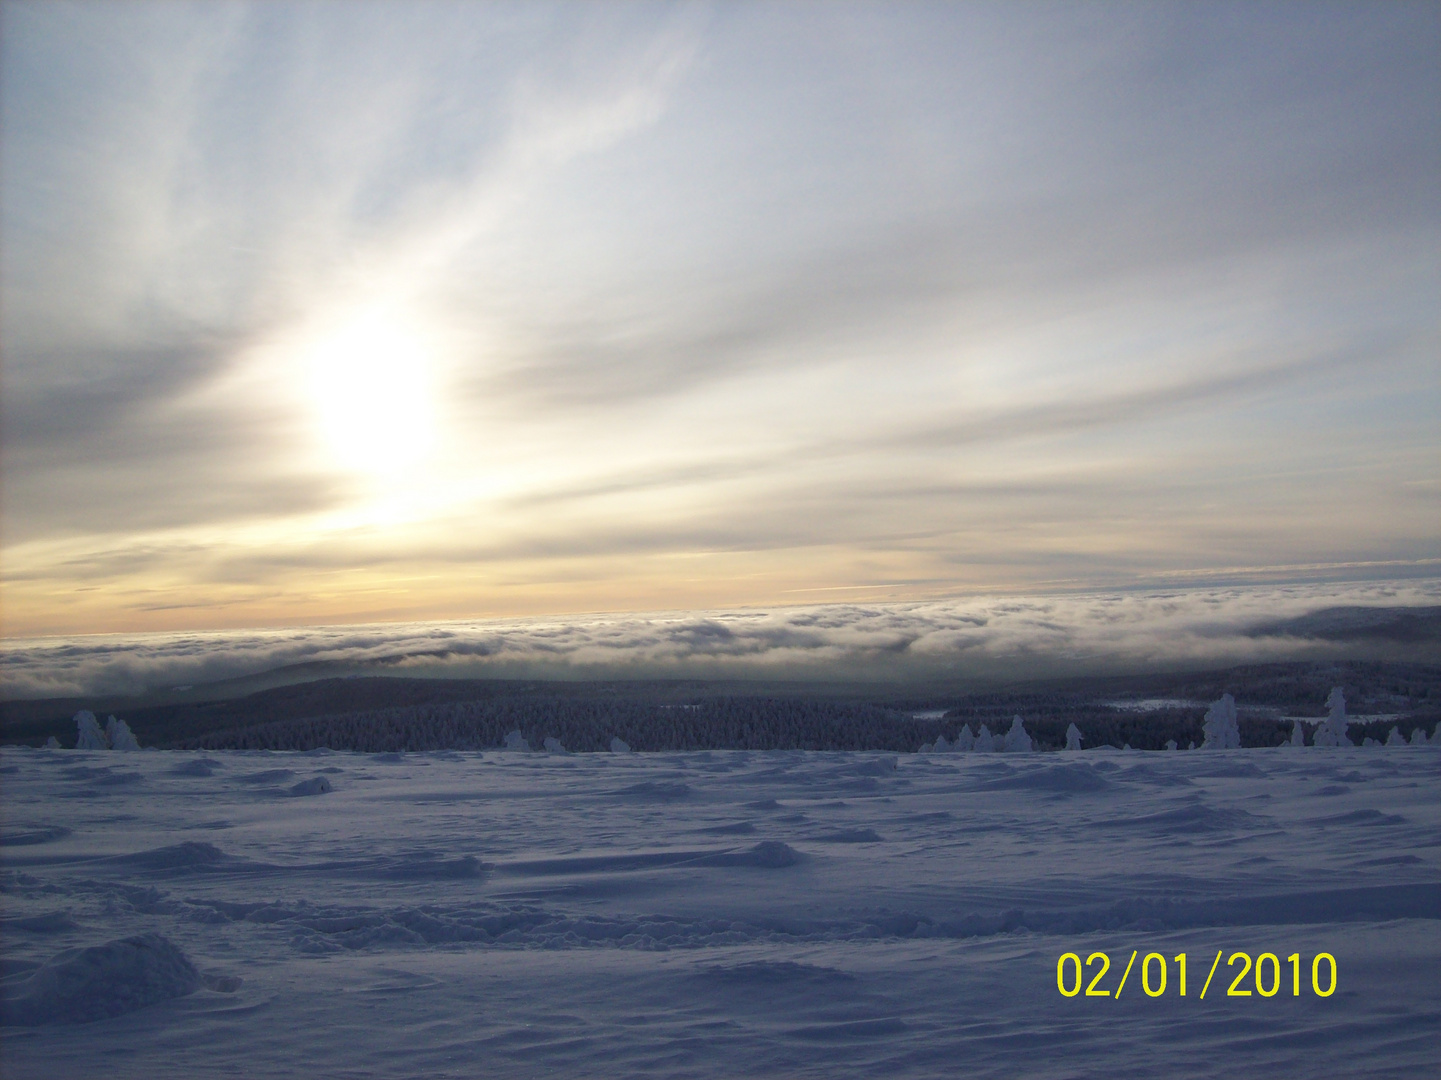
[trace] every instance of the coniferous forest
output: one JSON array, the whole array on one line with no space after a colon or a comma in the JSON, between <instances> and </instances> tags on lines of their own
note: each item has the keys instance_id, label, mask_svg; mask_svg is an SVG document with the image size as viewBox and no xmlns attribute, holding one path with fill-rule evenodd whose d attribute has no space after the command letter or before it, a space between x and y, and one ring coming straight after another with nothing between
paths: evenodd
<instances>
[{"instance_id":1,"label":"coniferous forest","mask_svg":"<svg viewBox=\"0 0 1441 1080\"><path fill-rule=\"evenodd\" d=\"M517 730L532 750L558 744L569 752L608 751L616 738L637 752L718 749L867 750L913 752L940 737L954 744L964 724L976 736L983 726L999 738L1019 715L1037 750L1061 750L1071 723L1081 732L1083 745L1152 750L1203 744L1202 719L1208 703L1229 692L1238 704L1242 746L1277 746L1291 738L1296 718L1320 719L1330 687L1341 686L1348 702L1351 740L1384 742L1394 727L1407 740L1418 727L1430 737L1441 714L1441 666L1373 663L1252 665L1223 671L1031 684L986 689L723 685L695 681L582 683L380 678L325 679L275 688L241 697L138 705L121 700L22 701L0 704L3 742L40 745L53 736L62 746L75 746L74 711L84 708L125 719L143 746L183 749L347 750L365 752L497 749Z\"/></svg>"}]
</instances>

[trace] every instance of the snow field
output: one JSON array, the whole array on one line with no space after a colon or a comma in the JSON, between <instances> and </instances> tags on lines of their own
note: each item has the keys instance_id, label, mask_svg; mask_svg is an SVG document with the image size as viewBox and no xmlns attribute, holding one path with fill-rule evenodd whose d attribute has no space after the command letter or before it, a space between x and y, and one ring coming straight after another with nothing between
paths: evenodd
<instances>
[{"instance_id":1,"label":"snow field","mask_svg":"<svg viewBox=\"0 0 1441 1080\"><path fill-rule=\"evenodd\" d=\"M335 1076L751 1076L1421 1075L1441 1054L1441 799L1441 753L1414 747L1133 754L905 755L786 752L588 755L488 753L391 754L0 752L5 814L0 846L5 1012L0 1058L4 1075L287 1076L316 1061ZM1198 999L1200 967L1218 950L1336 955L1341 985L1332 998ZM1190 998L1064 999L1054 986L1059 954L1133 950L1191 954Z\"/></svg>"}]
</instances>

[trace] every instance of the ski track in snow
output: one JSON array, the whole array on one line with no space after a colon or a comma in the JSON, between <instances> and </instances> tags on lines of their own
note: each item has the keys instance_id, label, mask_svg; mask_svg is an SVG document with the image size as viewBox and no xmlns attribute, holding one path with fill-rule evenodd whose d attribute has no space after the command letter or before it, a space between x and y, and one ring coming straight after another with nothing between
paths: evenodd
<instances>
[{"instance_id":1,"label":"ski track in snow","mask_svg":"<svg viewBox=\"0 0 1441 1080\"><path fill-rule=\"evenodd\" d=\"M1412 748L917 755L776 752L605 754L0 751L4 815L0 843L0 952L6 1010L0 1050L4 1076L283 1077L305 1071L340 1077L607 1076L1421 1076L1441 1057L1441 751ZM1331 998L1195 996L1216 950L1336 955L1341 985ZM1061 952L1128 957L1133 949L1191 956L1190 997L1062 998L1055 987Z\"/></svg>"}]
</instances>

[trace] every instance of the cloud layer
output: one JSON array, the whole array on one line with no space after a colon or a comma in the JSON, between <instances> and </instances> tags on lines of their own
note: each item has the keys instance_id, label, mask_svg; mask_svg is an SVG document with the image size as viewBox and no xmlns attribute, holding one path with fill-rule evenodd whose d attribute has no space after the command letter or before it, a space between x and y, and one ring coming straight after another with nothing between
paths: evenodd
<instances>
[{"instance_id":1,"label":"cloud layer","mask_svg":"<svg viewBox=\"0 0 1441 1080\"><path fill-rule=\"evenodd\" d=\"M1367 621L1314 615L1331 608L1432 608L1441 603L1441 580L1353 585L1227 588L1032 597L994 597L942 603L814 606L770 610L601 616L566 619L333 627L257 632L86 637L9 642L3 653L3 693L7 698L136 693L248 676L304 665L308 677L357 673L450 677L598 679L675 678L859 681L1005 680L1333 656L1434 656L1435 641L1407 645L1336 630Z\"/></svg>"}]
</instances>

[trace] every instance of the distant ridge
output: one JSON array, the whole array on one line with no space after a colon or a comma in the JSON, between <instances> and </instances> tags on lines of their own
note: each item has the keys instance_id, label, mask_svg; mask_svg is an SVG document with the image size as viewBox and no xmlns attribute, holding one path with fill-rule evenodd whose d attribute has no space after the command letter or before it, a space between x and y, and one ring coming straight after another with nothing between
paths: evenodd
<instances>
[{"instance_id":1,"label":"distant ridge","mask_svg":"<svg viewBox=\"0 0 1441 1080\"><path fill-rule=\"evenodd\" d=\"M1339 642L1387 641L1407 644L1438 643L1438 659L1441 659L1441 606L1419 607L1381 607L1343 606L1323 609L1292 618L1262 623L1246 632L1251 637L1291 637Z\"/></svg>"}]
</instances>

